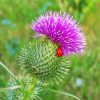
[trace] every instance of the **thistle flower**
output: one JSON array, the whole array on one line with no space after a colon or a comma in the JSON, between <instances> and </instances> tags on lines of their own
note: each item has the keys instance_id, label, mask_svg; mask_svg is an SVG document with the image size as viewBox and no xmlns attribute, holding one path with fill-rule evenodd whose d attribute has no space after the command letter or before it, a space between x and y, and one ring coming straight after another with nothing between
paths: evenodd
<instances>
[{"instance_id":1,"label":"thistle flower","mask_svg":"<svg viewBox=\"0 0 100 100\"><path fill-rule=\"evenodd\" d=\"M36 20L38 21L33 21L32 24L32 29L36 32L38 36L44 35L48 37L51 41L57 44L58 44L58 48L56 54L56 55L60 56L65 55L69 55L79 53L79 54L84 52L84 50L86 43L85 37L83 33L82 32L82 31L77 22L73 17L66 13L56 12L48 11L50 12L48 12L42 16L41 16ZM60 50L60 55L59 53Z\"/></svg>"}]
</instances>

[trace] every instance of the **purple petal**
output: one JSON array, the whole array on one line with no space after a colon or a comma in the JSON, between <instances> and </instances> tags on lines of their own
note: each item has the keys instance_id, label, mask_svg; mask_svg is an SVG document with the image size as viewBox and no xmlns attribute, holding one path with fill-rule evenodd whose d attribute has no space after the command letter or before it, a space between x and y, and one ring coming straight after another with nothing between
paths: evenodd
<instances>
[{"instance_id":1,"label":"purple petal","mask_svg":"<svg viewBox=\"0 0 100 100\"><path fill-rule=\"evenodd\" d=\"M82 33L81 26L80 28L76 20L72 18L69 14L65 13L64 14L60 12L54 12L50 11L48 12L42 16L40 16L37 20L37 21L32 22L32 28L34 31L43 35L46 35L51 41L56 43L61 46L64 53L64 55L68 55L78 53L83 53L84 51L85 46L86 44L86 40L84 34Z\"/></svg>"}]
</instances>

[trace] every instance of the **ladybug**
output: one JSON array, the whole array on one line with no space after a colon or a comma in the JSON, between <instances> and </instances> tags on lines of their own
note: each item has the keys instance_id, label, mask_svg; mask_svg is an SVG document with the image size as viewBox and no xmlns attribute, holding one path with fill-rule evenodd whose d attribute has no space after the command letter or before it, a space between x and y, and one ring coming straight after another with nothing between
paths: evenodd
<instances>
[{"instance_id":1,"label":"ladybug","mask_svg":"<svg viewBox=\"0 0 100 100\"><path fill-rule=\"evenodd\" d=\"M56 51L56 56L59 57L63 56L63 52L61 46L59 46Z\"/></svg>"}]
</instances>

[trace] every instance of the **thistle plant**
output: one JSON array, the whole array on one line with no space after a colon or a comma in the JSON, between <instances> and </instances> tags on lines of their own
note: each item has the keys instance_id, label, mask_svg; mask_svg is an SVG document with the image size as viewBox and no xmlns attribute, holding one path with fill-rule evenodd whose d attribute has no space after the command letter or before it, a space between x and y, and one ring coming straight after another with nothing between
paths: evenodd
<instances>
[{"instance_id":1,"label":"thistle plant","mask_svg":"<svg viewBox=\"0 0 100 100\"><path fill-rule=\"evenodd\" d=\"M73 19L73 17L66 13L56 12L54 12L50 11L45 14L39 17L38 18L37 20L32 22L31 26L34 31L36 32L35 36L33 36L33 41L26 44L21 50L19 57L18 62L21 68L24 73L24 77L26 77L26 78L23 82L23 78L18 80L21 80L17 82L9 82L19 86L16 93L15 93L13 99L11 100L16 100L19 98L22 100L31 100L36 99L37 96L39 100L40 98L38 95L37 88L40 87L42 88L43 85L48 84L52 85L52 83L54 84L58 84L62 82L67 75L69 68L69 62L67 56L74 54L82 54L84 51L86 43L86 40L81 28L75 19ZM63 92L62 93L58 91L53 90L52 92L54 92L62 94L71 96L77 99L79 99L78 98L70 94ZM35 40L34 37L37 37ZM17 99L14 98L15 96ZM8 85L11 86L11 85L12 84ZM29 80L28 82L26 81Z\"/></svg>"}]
</instances>

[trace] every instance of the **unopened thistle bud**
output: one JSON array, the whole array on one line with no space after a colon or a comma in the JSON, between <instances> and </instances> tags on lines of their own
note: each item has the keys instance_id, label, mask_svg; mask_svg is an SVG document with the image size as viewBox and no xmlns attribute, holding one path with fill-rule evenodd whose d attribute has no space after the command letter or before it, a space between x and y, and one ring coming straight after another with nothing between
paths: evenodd
<instances>
[{"instance_id":1,"label":"unopened thistle bud","mask_svg":"<svg viewBox=\"0 0 100 100\"><path fill-rule=\"evenodd\" d=\"M64 56L60 57L57 57L55 54L56 48L57 50L57 45L48 40L47 41L43 40L42 41L38 40L37 41L33 41L35 42L30 43L23 47L19 57L19 62L21 67L24 71L24 72L28 73L33 77L35 77L44 82L45 81L49 82L50 81L54 82L58 82L63 79L66 74L67 74L68 70L68 63L67 58L63 57Z\"/></svg>"}]
</instances>

